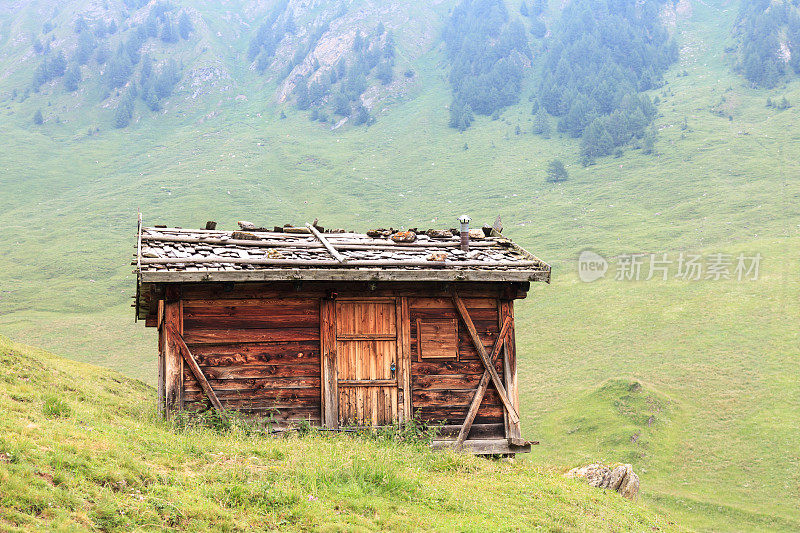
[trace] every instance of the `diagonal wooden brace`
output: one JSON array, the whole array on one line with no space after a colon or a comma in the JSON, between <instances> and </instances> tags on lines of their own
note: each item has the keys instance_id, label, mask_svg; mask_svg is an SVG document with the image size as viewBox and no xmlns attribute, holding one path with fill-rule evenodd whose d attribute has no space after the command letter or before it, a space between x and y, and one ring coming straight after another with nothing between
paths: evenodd
<instances>
[{"instance_id":1,"label":"diagonal wooden brace","mask_svg":"<svg viewBox=\"0 0 800 533\"><path fill-rule=\"evenodd\" d=\"M203 373L202 370L183 339L181 335L177 332L175 328L170 326L168 328L170 335L178 347L184 360L187 364L198 382L213 406L224 418L225 411L212 387Z\"/></svg>"},{"instance_id":2,"label":"diagonal wooden brace","mask_svg":"<svg viewBox=\"0 0 800 533\"><path fill-rule=\"evenodd\" d=\"M514 423L519 422L519 416L508 396L504 386L485 348L482 343L465 305L462 300L455 291L453 294L453 300L460 317L464 323L471 338L472 342L480 357L486 370L488 373L508 414L510 420Z\"/></svg>"},{"instance_id":3,"label":"diagonal wooden brace","mask_svg":"<svg viewBox=\"0 0 800 533\"><path fill-rule=\"evenodd\" d=\"M471 403L464 422L455 443L455 448L459 448L467 438L482 401L487 390L490 379L488 371L484 371ZM493 364L506 342L508 332L513 324L512 318L509 315L504 322L499 335L491 352L490 357Z\"/></svg>"}]
</instances>

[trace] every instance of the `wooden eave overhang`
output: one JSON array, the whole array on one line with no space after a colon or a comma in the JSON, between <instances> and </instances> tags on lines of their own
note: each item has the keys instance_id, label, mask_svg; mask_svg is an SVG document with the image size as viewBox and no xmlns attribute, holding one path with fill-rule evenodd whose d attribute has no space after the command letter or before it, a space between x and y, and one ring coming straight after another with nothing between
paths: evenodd
<instances>
[{"instance_id":1,"label":"wooden eave overhang","mask_svg":"<svg viewBox=\"0 0 800 533\"><path fill-rule=\"evenodd\" d=\"M476 282L549 282L550 270L502 270L496 271L447 269L445 264L443 269L415 270L399 268L388 269L382 268L362 268L354 269L332 268L300 268L226 271L222 270L196 271L141 271L141 284L164 283L229 282L297 281L392 281L405 282L422 281L455 282L469 281Z\"/></svg>"}]
</instances>

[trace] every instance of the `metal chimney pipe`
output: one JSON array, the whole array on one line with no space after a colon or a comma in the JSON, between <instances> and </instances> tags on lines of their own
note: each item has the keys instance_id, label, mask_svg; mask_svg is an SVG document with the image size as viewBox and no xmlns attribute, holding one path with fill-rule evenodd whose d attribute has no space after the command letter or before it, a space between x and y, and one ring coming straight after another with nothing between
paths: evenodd
<instances>
[{"instance_id":1,"label":"metal chimney pipe","mask_svg":"<svg viewBox=\"0 0 800 533\"><path fill-rule=\"evenodd\" d=\"M463 215L459 218L460 226L460 246L462 251L467 252L469 251L469 223L471 222L471 218L467 215Z\"/></svg>"}]
</instances>

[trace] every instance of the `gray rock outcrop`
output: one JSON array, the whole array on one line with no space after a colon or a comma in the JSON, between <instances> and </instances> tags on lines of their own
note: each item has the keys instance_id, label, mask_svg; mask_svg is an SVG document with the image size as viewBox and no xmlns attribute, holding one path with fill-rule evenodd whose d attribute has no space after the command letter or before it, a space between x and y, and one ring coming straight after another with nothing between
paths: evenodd
<instances>
[{"instance_id":1,"label":"gray rock outcrop","mask_svg":"<svg viewBox=\"0 0 800 533\"><path fill-rule=\"evenodd\" d=\"M579 479L585 479L590 486L618 491L624 497L628 499L635 499L638 495L640 488L640 483L638 475L634 473L631 465L627 464L615 466L608 466L597 463L581 467L575 468L566 473L564 477Z\"/></svg>"}]
</instances>

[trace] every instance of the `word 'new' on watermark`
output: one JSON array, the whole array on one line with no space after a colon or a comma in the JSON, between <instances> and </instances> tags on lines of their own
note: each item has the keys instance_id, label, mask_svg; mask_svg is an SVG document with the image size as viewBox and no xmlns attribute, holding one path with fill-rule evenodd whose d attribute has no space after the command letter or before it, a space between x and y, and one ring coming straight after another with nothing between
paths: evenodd
<instances>
[{"instance_id":1,"label":"word 'new' on watermark","mask_svg":"<svg viewBox=\"0 0 800 533\"><path fill-rule=\"evenodd\" d=\"M597 280L605 276L609 266L608 261L602 256L590 250L583 250L579 256L578 265L578 273L581 281L589 283Z\"/></svg>"},{"instance_id":2,"label":"word 'new' on watermark","mask_svg":"<svg viewBox=\"0 0 800 533\"><path fill-rule=\"evenodd\" d=\"M671 278L689 281L707 280L712 281L728 280L747 281L756 281L759 277L762 255L758 253L751 255L743 253L737 254L713 253L705 255L681 252L672 254L666 253L636 253L619 255L609 259L591 250L585 250L580 253L577 264L579 279L584 282L590 283L605 277L607 272L613 267L614 281L649 281L655 279L665 281Z\"/></svg>"}]
</instances>

